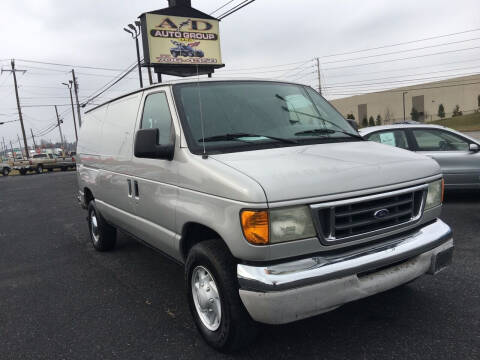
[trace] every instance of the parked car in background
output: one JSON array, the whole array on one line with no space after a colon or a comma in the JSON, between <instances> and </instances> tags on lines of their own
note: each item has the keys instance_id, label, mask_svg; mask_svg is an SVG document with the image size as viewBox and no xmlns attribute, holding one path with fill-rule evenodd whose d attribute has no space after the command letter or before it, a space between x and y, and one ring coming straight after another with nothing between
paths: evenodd
<instances>
[{"instance_id":1,"label":"parked car in background","mask_svg":"<svg viewBox=\"0 0 480 360\"><path fill-rule=\"evenodd\" d=\"M4 176L8 176L11 171L11 168L9 164L7 163L2 162L1 164L0 162L0 173Z\"/></svg>"},{"instance_id":2,"label":"parked car in background","mask_svg":"<svg viewBox=\"0 0 480 360\"><path fill-rule=\"evenodd\" d=\"M39 174L43 173L44 170L52 171L55 169L60 169L63 171L76 168L76 162L74 157L68 156L57 156L59 155L40 153L42 154L35 154L29 159L14 160L9 163L12 169L18 170L22 176L29 172L35 172Z\"/></svg>"},{"instance_id":3,"label":"parked car in background","mask_svg":"<svg viewBox=\"0 0 480 360\"><path fill-rule=\"evenodd\" d=\"M332 310L344 304L409 282L425 274L436 274L451 263L453 240L450 228L439 219L442 207L443 181L438 164L424 156L364 140L332 106L313 89L305 85L272 81L186 79L168 84L160 84L132 92L86 112L78 140L78 200L87 211L90 240L97 251L114 249L118 228L184 264L186 294L194 322L207 343L223 352L243 348L256 338L257 323L284 324Z\"/></svg>"},{"instance_id":4,"label":"parked car in background","mask_svg":"<svg viewBox=\"0 0 480 360\"><path fill-rule=\"evenodd\" d=\"M436 160L440 166L444 177L445 185L446 189L480 189L480 141L452 129L441 126L433 125L404 123L406 124L367 127L360 130L360 133L365 139L388 145L394 146L428 156Z\"/></svg>"}]
</instances>

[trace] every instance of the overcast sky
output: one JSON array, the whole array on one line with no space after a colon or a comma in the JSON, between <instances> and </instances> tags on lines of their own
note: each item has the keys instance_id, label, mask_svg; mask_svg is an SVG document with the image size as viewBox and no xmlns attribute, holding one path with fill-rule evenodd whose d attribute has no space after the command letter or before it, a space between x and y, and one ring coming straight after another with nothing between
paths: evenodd
<instances>
[{"instance_id":1,"label":"overcast sky","mask_svg":"<svg viewBox=\"0 0 480 360\"><path fill-rule=\"evenodd\" d=\"M226 66L221 75L278 78L302 82L317 87L317 79L313 58L320 56L324 94L330 99L356 93L413 84L480 72L480 31L471 31L456 35L375 50L330 57L328 55L349 52L461 32L480 28L480 2L476 0L414 0L392 1L354 0L328 1L300 0L290 1L258 0L221 22L222 56ZM9 69L11 59L15 57L17 68L27 70L25 75L18 74L19 88L27 133L32 128L35 134L55 123L54 107L27 107L31 105L58 105L64 120L64 132L68 140L73 140L74 136L68 89L60 83L70 80L70 68L24 62L19 59L118 69L125 69L135 61L134 41L121 29L143 12L167 7L167 0L120 1L108 0L63 1L59 0L3 0L0 15L0 56L2 68ZM80 85L80 98L85 99L119 72L76 68ZM0 77L0 122L17 119L12 75L4 72ZM138 87L136 72L96 101L101 101ZM0 139L16 141L17 134L21 134L19 122L0 125ZM193 0L191 5L209 14L228 0ZM44 137L55 142L59 139L58 128ZM395 60L414 56L422 56L413 59ZM235 0L227 9L242 0Z\"/></svg>"}]
</instances>

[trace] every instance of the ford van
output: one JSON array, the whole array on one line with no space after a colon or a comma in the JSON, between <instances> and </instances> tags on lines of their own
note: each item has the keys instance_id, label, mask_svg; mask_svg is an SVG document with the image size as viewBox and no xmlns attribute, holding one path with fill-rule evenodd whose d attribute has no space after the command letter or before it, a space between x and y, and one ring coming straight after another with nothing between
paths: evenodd
<instances>
[{"instance_id":1,"label":"ford van","mask_svg":"<svg viewBox=\"0 0 480 360\"><path fill-rule=\"evenodd\" d=\"M326 100L310 87L294 83L258 80L189 79L153 86L126 94L87 111L81 128L77 150L78 200L88 212L89 235L94 248L100 251L113 250L118 230L145 243L184 265L186 294L194 322L207 343L220 351L233 351L256 339L258 323L284 324L327 312L349 302L405 284L425 274L436 274L450 264L453 251L452 231L440 218L443 195L443 180L438 164L425 156L364 139Z\"/></svg>"}]
</instances>

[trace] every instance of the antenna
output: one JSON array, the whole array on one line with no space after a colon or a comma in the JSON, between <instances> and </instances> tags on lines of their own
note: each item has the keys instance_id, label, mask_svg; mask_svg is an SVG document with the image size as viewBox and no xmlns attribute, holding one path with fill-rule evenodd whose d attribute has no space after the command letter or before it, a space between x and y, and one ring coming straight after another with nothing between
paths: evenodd
<instances>
[{"instance_id":1,"label":"antenna","mask_svg":"<svg viewBox=\"0 0 480 360\"><path fill-rule=\"evenodd\" d=\"M199 107L200 117L202 136L203 154L202 158L207 160L208 156L206 153L205 142L204 126L202 105L200 88L199 79L199 69L198 64L196 64L197 76L197 87L198 93Z\"/></svg>"}]
</instances>

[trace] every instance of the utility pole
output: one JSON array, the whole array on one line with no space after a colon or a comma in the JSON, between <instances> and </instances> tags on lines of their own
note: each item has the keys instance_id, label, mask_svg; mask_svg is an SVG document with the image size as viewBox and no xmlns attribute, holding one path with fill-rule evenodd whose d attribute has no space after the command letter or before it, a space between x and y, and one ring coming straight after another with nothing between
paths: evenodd
<instances>
[{"instance_id":1,"label":"utility pole","mask_svg":"<svg viewBox=\"0 0 480 360\"><path fill-rule=\"evenodd\" d=\"M16 71L24 73L27 71L25 70L16 70L15 67L15 62L12 58L11 63L12 70L6 70L2 69L0 73L7 72L12 72L14 81L14 85L16 98L18 112L21 125L22 135L23 135L24 145L26 153L27 158L29 158L29 156L28 145L26 136L25 131L21 109L20 101L18 92L18 88L16 76Z\"/></svg>"},{"instance_id":2,"label":"utility pole","mask_svg":"<svg viewBox=\"0 0 480 360\"><path fill-rule=\"evenodd\" d=\"M406 121L406 117L405 102L405 94L409 93L408 92L404 92L402 93L403 99L403 119L405 123Z\"/></svg>"},{"instance_id":3,"label":"utility pole","mask_svg":"<svg viewBox=\"0 0 480 360\"><path fill-rule=\"evenodd\" d=\"M69 90L71 102L72 113L74 124L75 136L77 144L78 142L78 137L76 121L75 116L74 106L72 92L73 81L69 79L69 83L62 83L62 84L67 86Z\"/></svg>"},{"instance_id":4,"label":"utility pole","mask_svg":"<svg viewBox=\"0 0 480 360\"><path fill-rule=\"evenodd\" d=\"M79 101L78 96L78 85L75 74L74 69L72 69L72 73L74 89L76 100L77 110L79 126L80 127L82 126L81 119L81 113Z\"/></svg>"},{"instance_id":5,"label":"utility pole","mask_svg":"<svg viewBox=\"0 0 480 360\"><path fill-rule=\"evenodd\" d=\"M63 136L61 128L61 121L58 112L57 106L55 104L55 108L57 119L60 134L60 138L63 150L65 149L65 145L64 143Z\"/></svg>"},{"instance_id":6,"label":"utility pole","mask_svg":"<svg viewBox=\"0 0 480 360\"><path fill-rule=\"evenodd\" d=\"M318 84L319 94L322 95L322 89L321 78L320 65L320 61L318 57L316 58L317 68L318 80Z\"/></svg>"},{"instance_id":7,"label":"utility pole","mask_svg":"<svg viewBox=\"0 0 480 360\"><path fill-rule=\"evenodd\" d=\"M35 138L33 132L34 131L30 128L31 133L33 142L34 144L34 149L36 150L37 147L35 142Z\"/></svg>"}]
</instances>

